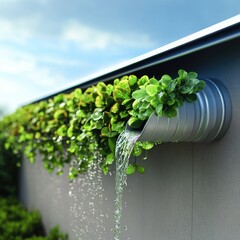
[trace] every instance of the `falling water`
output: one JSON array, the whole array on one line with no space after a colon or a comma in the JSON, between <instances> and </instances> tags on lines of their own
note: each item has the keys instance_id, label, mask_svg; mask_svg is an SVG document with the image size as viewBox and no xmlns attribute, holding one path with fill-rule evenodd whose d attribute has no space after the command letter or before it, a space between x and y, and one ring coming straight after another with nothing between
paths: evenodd
<instances>
[{"instance_id":1,"label":"falling water","mask_svg":"<svg viewBox=\"0 0 240 240\"><path fill-rule=\"evenodd\" d=\"M120 240L121 226L120 222L121 218L122 208L122 197L124 185L128 184L127 183L127 179L126 170L128 166L129 160L133 147L140 135L140 133L138 132L130 131L126 130L120 134L117 140L116 147L115 155L116 163L116 172L115 189L116 193L115 206L115 210L114 214L115 220L115 225L114 240Z\"/></svg>"},{"instance_id":2,"label":"falling water","mask_svg":"<svg viewBox=\"0 0 240 240\"><path fill-rule=\"evenodd\" d=\"M99 166L102 161L100 154L95 150L94 155L95 159L89 169L87 173L81 175L70 184L69 195L71 204L70 205L70 214L72 218L71 224L72 230L75 236L74 239L81 240L105 240L104 236L106 233L105 225L104 223L108 217L108 214L103 213L103 199L104 191L102 179L102 174L101 170Z\"/></svg>"}]
</instances>

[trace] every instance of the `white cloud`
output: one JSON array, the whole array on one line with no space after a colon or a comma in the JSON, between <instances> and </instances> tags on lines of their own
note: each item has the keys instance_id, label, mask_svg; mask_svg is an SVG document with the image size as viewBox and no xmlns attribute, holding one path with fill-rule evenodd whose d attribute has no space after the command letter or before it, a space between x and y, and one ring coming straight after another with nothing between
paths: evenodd
<instances>
[{"instance_id":1,"label":"white cloud","mask_svg":"<svg viewBox=\"0 0 240 240\"><path fill-rule=\"evenodd\" d=\"M78 60L71 60L67 59L59 58L52 56L42 56L38 58L39 60L44 62L47 63L53 64L61 66L65 66L76 67L84 66L87 64L82 61Z\"/></svg>"},{"instance_id":2,"label":"white cloud","mask_svg":"<svg viewBox=\"0 0 240 240\"><path fill-rule=\"evenodd\" d=\"M80 23L76 21L69 21L67 20L58 25L53 29L53 27L46 25L44 28L42 17L38 15L33 16L27 16L19 18L9 20L9 19L0 18L0 40L5 40L20 44L24 44L27 45L29 41L36 39L42 39L43 41L50 40L50 39L54 41L58 44L58 47L62 48L68 44L73 43L77 45L79 49L90 50L101 50L117 48L121 47L140 48L150 48L157 45L153 42L148 35L144 34L140 34L128 32L124 33L118 33L111 31L100 30L94 27L85 25Z\"/></svg>"},{"instance_id":3,"label":"white cloud","mask_svg":"<svg viewBox=\"0 0 240 240\"><path fill-rule=\"evenodd\" d=\"M0 76L8 76L9 78L13 78L27 81L32 84L36 85L40 87L53 87L64 81L63 77L53 72L50 68L38 67L38 58L33 55L20 51L8 49L0 49L1 53L0 58Z\"/></svg>"},{"instance_id":4,"label":"white cloud","mask_svg":"<svg viewBox=\"0 0 240 240\"><path fill-rule=\"evenodd\" d=\"M8 78L4 78L3 76L0 76L0 95L1 97L0 102L1 107L5 107L4 108L7 112L11 112L15 110L16 108L21 106L25 104L25 103L29 103L31 100L36 98L36 96L40 96L41 93L39 88L36 88L32 86L29 82L21 80L12 79Z\"/></svg>"},{"instance_id":5,"label":"white cloud","mask_svg":"<svg viewBox=\"0 0 240 240\"><path fill-rule=\"evenodd\" d=\"M67 22L64 27L61 38L65 41L70 41L76 44L81 48L91 50L97 49L104 50L109 48L113 48L121 46L128 47L149 47L154 45L154 43L148 36L143 34L139 35L132 33L123 35L112 32L102 31L95 28L83 25L78 22L74 21Z\"/></svg>"},{"instance_id":6,"label":"white cloud","mask_svg":"<svg viewBox=\"0 0 240 240\"><path fill-rule=\"evenodd\" d=\"M26 43L26 41L32 37L33 37L33 31L31 30L35 23L35 20L26 18L26 19L11 20L11 21L3 19L0 19L0 40L6 40L22 44Z\"/></svg>"},{"instance_id":7,"label":"white cloud","mask_svg":"<svg viewBox=\"0 0 240 240\"><path fill-rule=\"evenodd\" d=\"M51 90L56 89L61 85L66 84L67 80L64 76L54 71L50 68L44 67L40 67L38 63L38 58L33 55L26 53L22 51L14 51L10 49L4 48L0 48L0 101L1 105L7 106L10 111L14 110L15 108L36 98L43 95ZM50 61L54 61L54 59L50 59Z\"/></svg>"}]
</instances>

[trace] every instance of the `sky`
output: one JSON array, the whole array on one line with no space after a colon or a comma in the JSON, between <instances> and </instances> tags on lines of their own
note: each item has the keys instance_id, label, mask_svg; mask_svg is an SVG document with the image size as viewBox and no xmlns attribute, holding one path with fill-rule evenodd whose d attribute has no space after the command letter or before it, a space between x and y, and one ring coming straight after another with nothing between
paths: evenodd
<instances>
[{"instance_id":1,"label":"sky","mask_svg":"<svg viewBox=\"0 0 240 240\"><path fill-rule=\"evenodd\" d=\"M203 0L199 1L193 0L123 0L119 1L114 0L6 0L0 0L0 108L7 112L12 112L18 107L30 102L48 93L77 81L90 74L98 72L145 53L239 14L240 6L240 0Z\"/></svg>"}]
</instances>

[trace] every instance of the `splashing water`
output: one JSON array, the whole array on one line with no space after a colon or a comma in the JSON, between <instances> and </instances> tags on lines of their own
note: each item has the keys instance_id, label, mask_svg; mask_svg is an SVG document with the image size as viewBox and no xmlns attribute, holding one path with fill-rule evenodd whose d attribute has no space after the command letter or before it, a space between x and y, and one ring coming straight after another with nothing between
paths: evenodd
<instances>
[{"instance_id":1,"label":"splashing water","mask_svg":"<svg viewBox=\"0 0 240 240\"><path fill-rule=\"evenodd\" d=\"M103 213L103 197L104 191L102 179L102 174L101 170L99 166L102 161L100 154L96 150L94 153L94 160L87 173L81 175L70 184L69 195L71 203L70 208L70 214L72 218L71 226L73 231L75 235L74 239L81 240L104 240L104 236L106 231L104 224L107 217L107 215Z\"/></svg>"},{"instance_id":2,"label":"splashing water","mask_svg":"<svg viewBox=\"0 0 240 240\"><path fill-rule=\"evenodd\" d=\"M115 190L116 194L115 205L115 210L114 215L115 219L115 223L114 240L120 240L121 226L121 222L120 224L121 219L122 207L122 197L124 185L128 184L127 183L127 179L126 170L128 166L129 162L129 159L133 148L136 142L140 135L140 134L141 133L132 131L124 130L119 136L117 140L115 153L116 165L116 169Z\"/></svg>"}]
</instances>

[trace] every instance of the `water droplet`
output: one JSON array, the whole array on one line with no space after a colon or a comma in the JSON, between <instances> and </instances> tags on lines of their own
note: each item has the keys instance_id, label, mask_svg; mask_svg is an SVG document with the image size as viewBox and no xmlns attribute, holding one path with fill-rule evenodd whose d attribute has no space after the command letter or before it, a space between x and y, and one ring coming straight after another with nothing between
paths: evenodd
<instances>
[{"instance_id":1,"label":"water droplet","mask_svg":"<svg viewBox=\"0 0 240 240\"><path fill-rule=\"evenodd\" d=\"M104 225L106 218L105 214L102 212L103 206L102 208L104 198L103 193L103 186L102 173L100 167L101 162L103 161L99 154L95 152L94 155L96 159L94 160L94 164L91 165L89 171L85 174L81 175L69 185L69 195L71 195L70 202L71 200L70 215L72 216L72 220L71 224L72 230L78 240L89 239L102 239L106 231Z\"/></svg>"}]
</instances>

